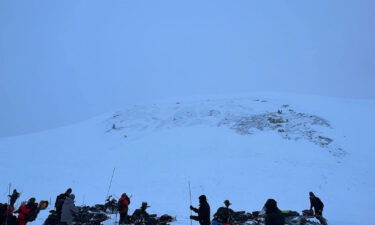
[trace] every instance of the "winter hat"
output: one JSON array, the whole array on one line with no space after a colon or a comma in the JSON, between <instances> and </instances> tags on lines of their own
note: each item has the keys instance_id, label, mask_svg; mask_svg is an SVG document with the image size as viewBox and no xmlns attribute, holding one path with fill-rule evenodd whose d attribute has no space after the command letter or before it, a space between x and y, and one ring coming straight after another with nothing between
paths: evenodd
<instances>
[{"instance_id":1,"label":"winter hat","mask_svg":"<svg viewBox=\"0 0 375 225\"><path fill-rule=\"evenodd\" d=\"M147 202L142 202L142 204L141 208L146 208L150 207L150 205L149 207Z\"/></svg>"},{"instance_id":2,"label":"winter hat","mask_svg":"<svg viewBox=\"0 0 375 225\"><path fill-rule=\"evenodd\" d=\"M31 203L35 203L36 199L33 197L31 198L30 198L28 202Z\"/></svg>"},{"instance_id":3,"label":"winter hat","mask_svg":"<svg viewBox=\"0 0 375 225\"><path fill-rule=\"evenodd\" d=\"M314 196L315 196L313 192L309 192L309 196L313 197Z\"/></svg>"},{"instance_id":4,"label":"winter hat","mask_svg":"<svg viewBox=\"0 0 375 225\"><path fill-rule=\"evenodd\" d=\"M123 197L128 196L126 195L128 194L124 193L120 196Z\"/></svg>"},{"instance_id":5,"label":"winter hat","mask_svg":"<svg viewBox=\"0 0 375 225\"><path fill-rule=\"evenodd\" d=\"M224 204L228 205L232 205L231 204L229 200L225 200L224 203Z\"/></svg>"},{"instance_id":6,"label":"winter hat","mask_svg":"<svg viewBox=\"0 0 375 225\"><path fill-rule=\"evenodd\" d=\"M68 188L66 192L67 193L71 194L72 193L72 189L70 188Z\"/></svg>"},{"instance_id":7,"label":"winter hat","mask_svg":"<svg viewBox=\"0 0 375 225\"><path fill-rule=\"evenodd\" d=\"M205 195L201 195L200 197L199 195L199 200L206 201L207 201L206 196Z\"/></svg>"}]
</instances>

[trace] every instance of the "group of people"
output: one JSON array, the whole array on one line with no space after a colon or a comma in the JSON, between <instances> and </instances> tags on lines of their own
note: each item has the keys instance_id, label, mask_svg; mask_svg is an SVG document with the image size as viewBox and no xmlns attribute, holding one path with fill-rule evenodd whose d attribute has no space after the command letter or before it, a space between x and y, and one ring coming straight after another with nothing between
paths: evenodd
<instances>
[{"instance_id":1,"label":"group of people","mask_svg":"<svg viewBox=\"0 0 375 225\"><path fill-rule=\"evenodd\" d=\"M48 201L42 201L38 204L33 196L26 202L21 204L18 210L14 211L14 204L21 194L15 189L11 195L9 195L9 203L1 204L0 202L0 225L25 225L29 222L35 220L41 210L48 207ZM198 209L190 205L190 209L198 215L191 215L190 219L198 221L202 225L227 225L231 224L234 212L230 207L231 204L229 200L224 200L224 207L220 207L214 215L211 223L210 210L210 206L205 195L201 195L199 198L199 205ZM59 225L73 225L74 216L78 213L78 208L76 207L74 202L75 196L72 192L71 187L56 197L54 213ZM151 219L147 211L148 206L147 202L142 202L141 207L135 210L131 216L128 214L130 202L130 197L125 193L123 193L117 203L117 207L120 215L119 225L137 222L146 222ZM277 206L277 202L273 199L268 199L263 208L265 220L265 225L285 225L285 220L280 210ZM310 201L310 210L324 225L323 211L324 205L320 198L316 197L314 193L310 191L309 195ZM13 215L16 212L18 216Z\"/></svg>"},{"instance_id":2,"label":"group of people","mask_svg":"<svg viewBox=\"0 0 375 225\"><path fill-rule=\"evenodd\" d=\"M29 222L34 221L37 217L40 211L48 207L48 201L41 201L38 203L34 197L30 198L27 202L22 203L18 209L19 210L14 210L14 204L20 195L15 188L12 194L8 196L9 198L9 203L1 204L0 202L0 225L25 225ZM64 225L71 225L73 222L74 214L78 212L78 210L74 203L74 195L70 187L67 191L57 196L55 204L55 210L57 217L58 215L59 224ZM18 214L17 216L13 214Z\"/></svg>"},{"instance_id":3,"label":"group of people","mask_svg":"<svg viewBox=\"0 0 375 225\"><path fill-rule=\"evenodd\" d=\"M15 188L10 196L9 194L9 203L4 204L0 203L0 225L5 225L3 224L12 225L25 225L29 222L35 220L38 215L40 211L48 207L48 201L42 201L38 203L34 197L30 198L27 202L22 203L19 208L15 211L14 205L17 200L20 196L20 194ZM16 216L13 214L19 214Z\"/></svg>"},{"instance_id":4,"label":"group of people","mask_svg":"<svg viewBox=\"0 0 375 225\"><path fill-rule=\"evenodd\" d=\"M190 219L198 221L202 225L228 225L232 223L232 218L234 211L229 208L231 204L229 200L224 200L224 207L220 207L214 215L214 218L211 224L210 215L210 208L209 204L205 195L201 195L199 198L199 208L197 208L190 206L191 210L198 214L197 216L191 215ZM285 225L285 219L277 205L276 200L272 199L268 199L265 204L263 208L265 220L265 225ZM325 224L325 221L323 217L323 211L324 205L320 198L316 197L314 193L310 191L309 195L310 201L310 209L321 223L321 224Z\"/></svg>"},{"instance_id":5,"label":"group of people","mask_svg":"<svg viewBox=\"0 0 375 225\"><path fill-rule=\"evenodd\" d=\"M56 218L58 221L60 225L71 225L73 224L74 216L78 213L78 209L75 205L74 200L75 202L75 196L76 195L72 194L72 189L68 188L65 192L57 196L55 202L55 210Z\"/></svg>"},{"instance_id":6,"label":"group of people","mask_svg":"<svg viewBox=\"0 0 375 225\"><path fill-rule=\"evenodd\" d=\"M131 216L128 213L130 201L130 199L126 193L123 193L118 201L118 211L120 215L119 225L125 224L136 223L134 224L141 223L146 223L153 219L147 211L146 211L148 207L150 207L147 202L142 202L141 207L135 210Z\"/></svg>"}]
</instances>

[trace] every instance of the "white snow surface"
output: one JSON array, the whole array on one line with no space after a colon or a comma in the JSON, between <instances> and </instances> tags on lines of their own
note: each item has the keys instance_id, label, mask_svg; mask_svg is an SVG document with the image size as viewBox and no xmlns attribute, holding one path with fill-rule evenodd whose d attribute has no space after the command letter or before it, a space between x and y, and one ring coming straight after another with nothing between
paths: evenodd
<instances>
[{"instance_id":1,"label":"white snow surface","mask_svg":"<svg viewBox=\"0 0 375 225\"><path fill-rule=\"evenodd\" d=\"M115 173L109 193L118 197L124 192L132 195L131 212L140 206L142 201L147 201L151 207L147 210L151 213L168 214L178 217L176 224L190 224L188 181L191 185L193 205L198 206L198 196L205 193L211 206L211 215L228 198L232 203L233 210L258 211L269 197L276 199L280 208L300 211L309 208L308 192L312 191L326 203L324 213L330 225L368 225L375 224L373 217L373 203L375 199L374 145L375 101L286 94L263 94L236 97L208 98L191 101L176 101L151 105L138 105L94 118L78 124L28 135L0 139L0 175L0 202L7 202L8 184L22 192L17 204L33 196L40 200L52 200L51 209L56 195L71 187L76 196L76 205L102 203L106 197L112 172L115 167ZM45 209L33 224L42 224L48 213ZM114 224L114 219L105 224Z\"/></svg>"}]
</instances>

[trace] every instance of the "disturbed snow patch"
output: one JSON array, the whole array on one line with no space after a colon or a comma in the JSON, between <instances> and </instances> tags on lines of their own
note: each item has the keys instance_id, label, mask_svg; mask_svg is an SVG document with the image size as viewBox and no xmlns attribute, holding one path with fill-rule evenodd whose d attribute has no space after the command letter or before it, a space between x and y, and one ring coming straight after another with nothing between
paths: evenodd
<instances>
[{"instance_id":1,"label":"disturbed snow patch","mask_svg":"<svg viewBox=\"0 0 375 225\"><path fill-rule=\"evenodd\" d=\"M226 126L242 135L250 135L260 131L265 131L270 130L275 131L280 134L281 137L288 140L294 140L305 139L323 148L327 148L332 155L336 157L342 157L346 154L343 149L332 144L333 140L314 129L314 127L319 126L331 128L331 125L324 119L317 116L305 113L298 113L291 109L284 112L281 109L276 112L270 112L246 116L235 116L221 120L218 125L221 126Z\"/></svg>"},{"instance_id":2,"label":"disturbed snow patch","mask_svg":"<svg viewBox=\"0 0 375 225\"><path fill-rule=\"evenodd\" d=\"M143 106L134 106L133 108L120 112L115 113L111 118L106 121L106 126L107 132L121 131L121 135L125 138L132 137L139 137L156 130L199 125L204 125L214 127L226 127L241 135L250 135L264 131L275 131L284 139L297 141L301 139L304 139L327 150L335 157L341 158L345 156L346 152L332 140L334 139L325 134L324 129L332 129L331 124L324 118L308 113L298 112L287 105L279 105L266 100L235 99L233 100L211 100L194 102L185 104L178 102L174 104Z\"/></svg>"}]
</instances>

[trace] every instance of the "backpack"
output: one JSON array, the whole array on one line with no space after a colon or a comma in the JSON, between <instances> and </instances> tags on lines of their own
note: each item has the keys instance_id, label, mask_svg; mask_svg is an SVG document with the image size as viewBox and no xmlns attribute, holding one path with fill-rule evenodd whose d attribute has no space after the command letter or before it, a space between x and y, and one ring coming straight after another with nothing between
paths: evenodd
<instances>
[{"instance_id":1,"label":"backpack","mask_svg":"<svg viewBox=\"0 0 375 225\"><path fill-rule=\"evenodd\" d=\"M36 209L32 209L32 210L28 216L27 217L27 221L31 222L35 220L37 217L39 213L39 209L35 208Z\"/></svg>"},{"instance_id":2,"label":"backpack","mask_svg":"<svg viewBox=\"0 0 375 225\"><path fill-rule=\"evenodd\" d=\"M66 198L66 195L65 194L61 194L57 196L55 205L56 209L57 212L58 210L58 212L62 210L63 204Z\"/></svg>"}]
</instances>

